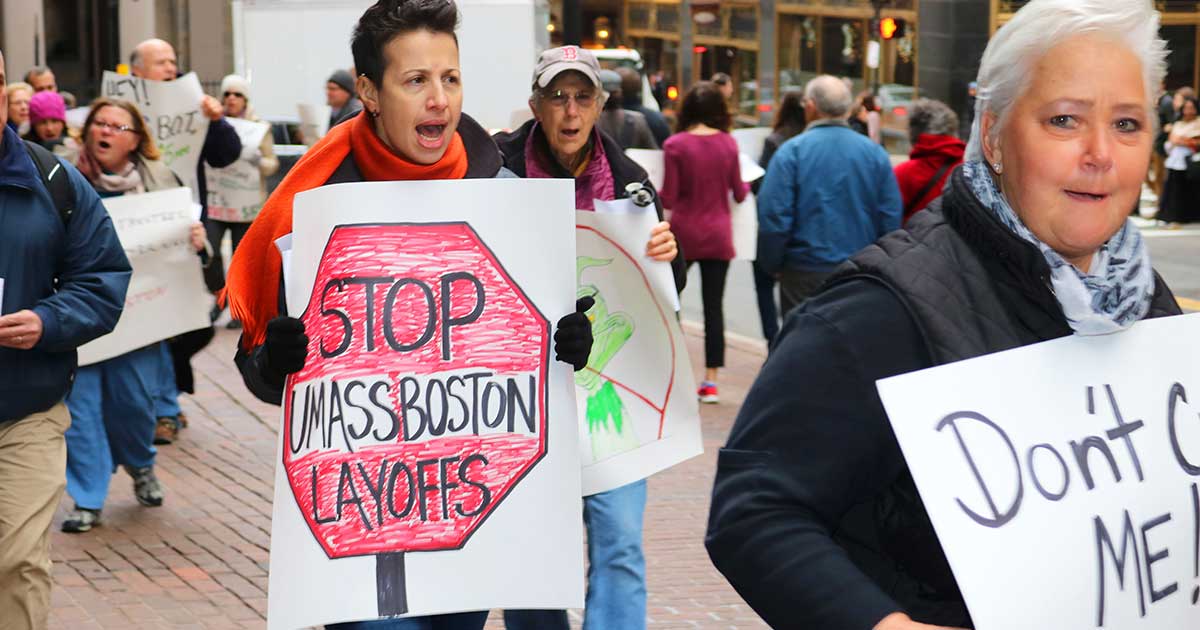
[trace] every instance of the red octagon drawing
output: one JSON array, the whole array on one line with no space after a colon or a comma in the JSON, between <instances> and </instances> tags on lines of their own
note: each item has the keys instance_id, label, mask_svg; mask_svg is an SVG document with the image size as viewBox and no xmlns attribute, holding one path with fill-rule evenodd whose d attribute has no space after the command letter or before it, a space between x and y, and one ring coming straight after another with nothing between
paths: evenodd
<instances>
[{"instance_id":1,"label":"red octagon drawing","mask_svg":"<svg viewBox=\"0 0 1200 630\"><path fill-rule=\"evenodd\" d=\"M342 225L332 231L317 270L310 301L302 317L310 340L306 368L288 378L284 393L283 464L296 502L314 536L330 558L386 553L456 549L462 546L547 451L550 324L468 224L455 222Z\"/></svg>"}]
</instances>

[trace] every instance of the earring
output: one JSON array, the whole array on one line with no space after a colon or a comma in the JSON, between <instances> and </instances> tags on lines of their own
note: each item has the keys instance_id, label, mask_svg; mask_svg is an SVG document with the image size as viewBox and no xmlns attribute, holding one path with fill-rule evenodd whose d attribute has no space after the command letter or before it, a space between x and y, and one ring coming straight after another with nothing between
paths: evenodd
<instances>
[{"instance_id":1,"label":"earring","mask_svg":"<svg viewBox=\"0 0 1200 630\"><path fill-rule=\"evenodd\" d=\"M993 165L994 171L998 174L1002 173L1003 170L1002 165L1000 162L995 162Z\"/></svg>"},{"instance_id":2,"label":"earring","mask_svg":"<svg viewBox=\"0 0 1200 630\"><path fill-rule=\"evenodd\" d=\"M372 118L376 118L379 116L379 112L374 110L368 110L368 115Z\"/></svg>"}]
</instances>

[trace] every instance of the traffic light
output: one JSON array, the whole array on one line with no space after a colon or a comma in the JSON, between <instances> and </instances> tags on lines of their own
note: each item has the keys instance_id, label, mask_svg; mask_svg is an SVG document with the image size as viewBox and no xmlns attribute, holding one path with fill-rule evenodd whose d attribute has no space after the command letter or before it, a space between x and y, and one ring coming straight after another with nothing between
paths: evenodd
<instances>
[{"instance_id":1,"label":"traffic light","mask_svg":"<svg viewBox=\"0 0 1200 630\"><path fill-rule=\"evenodd\" d=\"M879 23L879 30L881 38L886 41L894 38L900 29L900 23L894 18L889 17L885 18L882 18Z\"/></svg>"}]
</instances>

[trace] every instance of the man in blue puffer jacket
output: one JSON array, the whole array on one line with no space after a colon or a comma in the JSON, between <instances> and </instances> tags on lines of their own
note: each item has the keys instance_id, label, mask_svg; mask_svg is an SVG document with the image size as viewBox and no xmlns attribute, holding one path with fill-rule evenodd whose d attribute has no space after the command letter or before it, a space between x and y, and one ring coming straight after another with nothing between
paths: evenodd
<instances>
[{"instance_id":1,"label":"man in blue puffer jacket","mask_svg":"<svg viewBox=\"0 0 1200 630\"><path fill-rule=\"evenodd\" d=\"M10 629L46 628L50 601L49 527L65 485L66 449L64 435L71 418L62 401L70 388L79 346L113 330L122 310L132 270L110 219L97 194L75 168L61 161L48 172L49 188L18 134L6 127L7 111L3 57L0 53L0 239L0 626ZM73 211L64 217L50 192L66 181Z\"/></svg>"}]
</instances>

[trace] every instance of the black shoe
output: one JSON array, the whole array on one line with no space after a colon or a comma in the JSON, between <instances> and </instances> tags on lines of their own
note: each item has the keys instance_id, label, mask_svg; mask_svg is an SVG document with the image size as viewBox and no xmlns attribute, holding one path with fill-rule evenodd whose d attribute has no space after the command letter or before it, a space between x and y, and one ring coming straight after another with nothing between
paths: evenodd
<instances>
[{"instance_id":1,"label":"black shoe","mask_svg":"<svg viewBox=\"0 0 1200 630\"><path fill-rule=\"evenodd\" d=\"M94 510L80 507L76 505L71 512L69 512L61 527L62 531L68 533L80 533L89 531L92 527L99 524L100 510Z\"/></svg>"},{"instance_id":2,"label":"black shoe","mask_svg":"<svg viewBox=\"0 0 1200 630\"><path fill-rule=\"evenodd\" d=\"M215 322L221 315L224 310L225 309L218 304L215 304L210 311L210 322Z\"/></svg>"},{"instance_id":3,"label":"black shoe","mask_svg":"<svg viewBox=\"0 0 1200 630\"><path fill-rule=\"evenodd\" d=\"M237 320L231 320L226 324L225 328L231 330L236 330L242 328L242 323Z\"/></svg>"}]
</instances>

